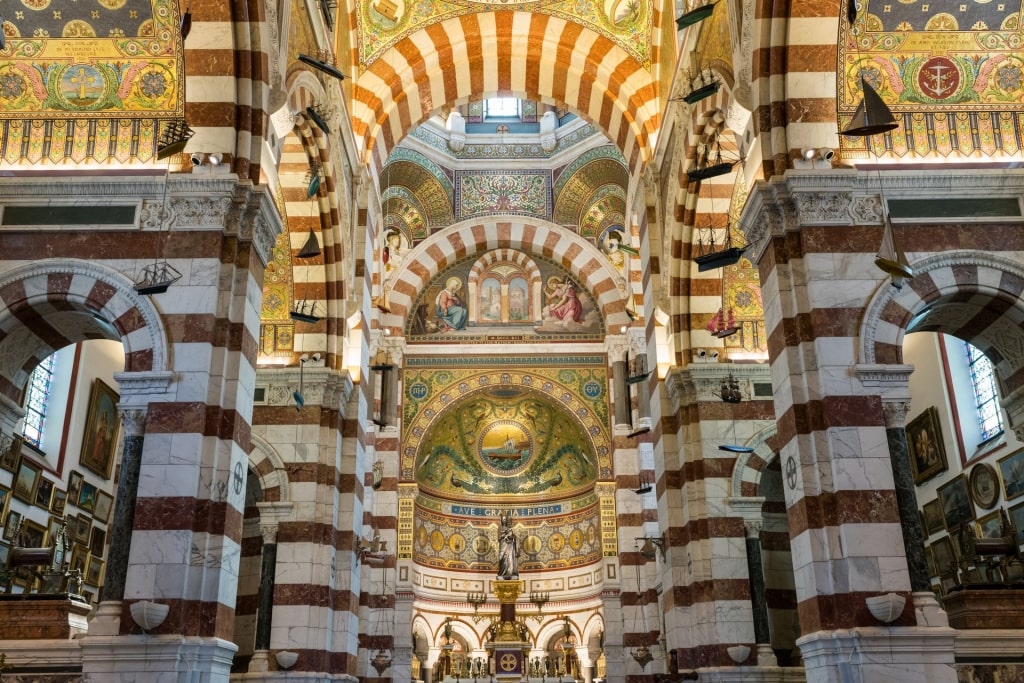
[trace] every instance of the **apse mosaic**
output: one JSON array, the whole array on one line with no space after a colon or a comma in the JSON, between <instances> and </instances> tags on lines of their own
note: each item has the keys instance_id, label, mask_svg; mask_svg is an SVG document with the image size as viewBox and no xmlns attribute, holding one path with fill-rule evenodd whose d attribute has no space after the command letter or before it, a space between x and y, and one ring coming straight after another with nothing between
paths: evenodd
<instances>
[{"instance_id":1,"label":"apse mosaic","mask_svg":"<svg viewBox=\"0 0 1024 683\"><path fill-rule=\"evenodd\" d=\"M597 480L611 478L606 362L602 356L474 358L408 358L404 374L403 425L401 476L404 481L416 481L422 489L446 498L533 499L558 500L590 490Z\"/></svg>"},{"instance_id":2,"label":"apse mosaic","mask_svg":"<svg viewBox=\"0 0 1024 683\"><path fill-rule=\"evenodd\" d=\"M1020 51L1024 41L1020 29L1021 2L998 3L985 0L901 0L897 2L868 0L858 4L860 10L852 28L840 45L844 77L840 82L840 112L851 115L860 99L860 73L894 111L912 111L926 107L941 107L950 111L979 110L997 111L1017 109L1024 98L1021 80L1024 58Z\"/></svg>"},{"instance_id":3,"label":"apse mosaic","mask_svg":"<svg viewBox=\"0 0 1024 683\"><path fill-rule=\"evenodd\" d=\"M448 503L422 495L417 498L413 544L413 559L417 564L449 570L467 570L490 573L497 570L498 528L498 508L467 504ZM602 557L602 541L599 531L599 508L597 496L591 493L567 503L535 506L522 506L511 510L517 535L521 539L522 554L519 565L521 571L574 568L599 562Z\"/></svg>"},{"instance_id":4,"label":"apse mosaic","mask_svg":"<svg viewBox=\"0 0 1024 683\"><path fill-rule=\"evenodd\" d=\"M0 64L0 97L5 119L35 119L55 116L80 118L143 114L155 118L181 117L183 113L183 63L178 54L178 2L171 0L100 0L90 3L60 3L59 8L50 7L50 0L21 0L5 12L3 29L7 39L7 60Z\"/></svg>"},{"instance_id":5,"label":"apse mosaic","mask_svg":"<svg viewBox=\"0 0 1024 683\"><path fill-rule=\"evenodd\" d=\"M377 60L385 50L412 33L428 26L457 16L481 12L519 10L556 16L581 24L607 37L632 56L646 68L650 68L653 39L652 9L649 2L638 0L499 0L436 0L432 2L413 2L409 0L360 0L356 14L357 18L359 62L365 67Z\"/></svg>"},{"instance_id":6,"label":"apse mosaic","mask_svg":"<svg viewBox=\"0 0 1024 683\"><path fill-rule=\"evenodd\" d=\"M488 252L461 262L439 274L422 291L413 304L406 328L406 336L410 342L435 342L441 339L458 343L477 343L491 341L532 343L541 340L564 341L598 341L603 338L603 321L593 297L571 274L539 256L516 252L514 258L503 257Z\"/></svg>"}]
</instances>

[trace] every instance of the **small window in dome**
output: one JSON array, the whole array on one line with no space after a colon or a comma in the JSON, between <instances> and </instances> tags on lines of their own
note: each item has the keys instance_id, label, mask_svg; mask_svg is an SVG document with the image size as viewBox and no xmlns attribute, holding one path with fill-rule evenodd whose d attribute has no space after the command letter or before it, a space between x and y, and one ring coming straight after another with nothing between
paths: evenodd
<instances>
[{"instance_id":1,"label":"small window in dome","mask_svg":"<svg viewBox=\"0 0 1024 683\"><path fill-rule=\"evenodd\" d=\"M516 98L489 98L486 102L485 116L490 117L519 117L519 100Z\"/></svg>"}]
</instances>

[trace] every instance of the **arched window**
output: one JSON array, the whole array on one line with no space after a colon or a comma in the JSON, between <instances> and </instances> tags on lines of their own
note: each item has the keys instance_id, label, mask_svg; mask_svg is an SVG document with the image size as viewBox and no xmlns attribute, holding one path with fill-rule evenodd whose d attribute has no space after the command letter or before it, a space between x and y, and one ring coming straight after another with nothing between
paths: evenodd
<instances>
[{"instance_id":1,"label":"arched window","mask_svg":"<svg viewBox=\"0 0 1024 683\"><path fill-rule=\"evenodd\" d=\"M25 411L23 434L25 440L37 448L40 448L47 412L47 406L50 396L55 367L56 354L52 354L37 365L30 377L26 391L24 407Z\"/></svg>"},{"instance_id":2,"label":"arched window","mask_svg":"<svg viewBox=\"0 0 1024 683\"><path fill-rule=\"evenodd\" d=\"M971 377L975 407L983 442L1003 432L1002 419L994 369L991 362L985 354L971 344L963 342Z\"/></svg>"}]
</instances>

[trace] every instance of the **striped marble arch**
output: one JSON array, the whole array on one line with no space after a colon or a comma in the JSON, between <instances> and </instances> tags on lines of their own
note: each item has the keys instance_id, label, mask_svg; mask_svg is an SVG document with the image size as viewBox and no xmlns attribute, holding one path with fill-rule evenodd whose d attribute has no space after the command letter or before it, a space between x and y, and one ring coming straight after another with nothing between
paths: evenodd
<instances>
[{"instance_id":1,"label":"striped marble arch","mask_svg":"<svg viewBox=\"0 0 1024 683\"><path fill-rule=\"evenodd\" d=\"M354 129L363 159L380 170L391 149L415 126L445 105L498 94L513 95L555 104L564 104L601 127L620 150L634 172L650 158L653 132L659 128L660 106L657 83L648 70L609 39L593 31L558 17L520 12L498 12L466 15L429 26L407 37L362 73L353 89L352 117Z\"/></svg>"}]
</instances>

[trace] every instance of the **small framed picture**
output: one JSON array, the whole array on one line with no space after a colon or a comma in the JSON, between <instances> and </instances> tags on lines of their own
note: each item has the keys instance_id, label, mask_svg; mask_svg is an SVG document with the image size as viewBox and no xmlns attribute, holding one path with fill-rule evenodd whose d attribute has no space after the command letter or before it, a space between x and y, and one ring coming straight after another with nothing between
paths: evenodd
<instances>
[{"instance_id":1,"label":"small framed picture","mask_svg":"<svg viewBox=\"0 0 1024 683\"><path fill-rule=\"evenodd\" d=\"M47 540L49 544L52 540L58 532L60 528L64 523L63 518L56 516L50 516L49 523L47 530Z\"/></svg>"},{"instance_id":2,"label":"small framed picture","mask_svg":"<svg viewBox=\"0 0 1024 683\"><path fill-rule=\"evenodd\" d=\"M81 514L74 518L74 525L69 521L69 528L72 538L75 542L85 546L89 546L91 527L91 518L86 515Z\"/></svg>"},{"instance_id":3,"label":"small framed picture","mask_svg":"<svg viewBox=\"0 0 1024 683\"><path fill-rule=\"evenodd\" d=\"M991 539L1000 538L1002 531L1002 525L1000 511L997 510L981 517L977 520L978 534L981 538Z\"/></svg>"},{"instance_id":4,"label":"small framed picture","mask_svg":"<svg viewBox=\"0 0 1024 683\"><path fill-rule=\"evenodd\" d=\"M926 558L927 570L930 577L937 577L938 575L936 564L934 550L930 547L926 547Z\"/></svg>"},{"instance_id":5,"label":"small framed picture","mask_svg":"<svg viewBox=\"0 0 1024 683\"><path fill-rule=\"evenodd\" d=\"M934 499L923 506L923 519L925 527L925 533L930 535L944 531L945 529L942 506L938 499Z\"/></svg>"},{"instance_id":6,"label":"small framed picture","mask_svg":"<svg viewBox=\"0 0 1024 683\"><path fill-rule=\"evenodd\" d=\"M73 546L70 558L70 570L81 570L83 579L85 578L88 559L88 551L86 547L75 543Z\"/></svg>"},{"instance_id":7,"label":"small framed picture","mask_svg":"<svg viewBox=\"0 0 1024 683\"><path fill-rule=\"evenodd\" d=\"M914 483L918 485L942 472L946 471L948 467L938 416L938 409L932 406L908 423L905 431L910 458L914 476Z\"/></svg>"},{"instance_id":8,"label":"small framed picture","mask_svg":"<svg viewBox=\"0 0 1024 683\"><path fill-rule=\"evenodd\" d=\"M50 504L50 512L61 517L64 513L66 508L67 496L68 495L66 490L55 487L53 493Z\"/></svg>"},{"instance_id":9,"label":"small framed picture","mask_svg":"<svg viewBox=\"0 0 1024 683\"><path fill-rule=\"evenodd\" d=\"M77 505L84 479L83 475L79 472L72 470L69 476L68 491L67 490L68 499L72 504Z\"/></svg>"},{"instance_id":10,"label":"small framed picture","mask_svg":"<svg viewBox=\"0 0 1024 683\"><path fill-rule=\"evenodd\" d=\"M18 460L21 450L23 440L21 436L15 435L12 440L0 454L0 469L12 472L16 471Z\"/></svg>"},{"instance_id":11,"label":"small framed picture","mask_svg":"<svg viewBox=\"0 0 1024 683\"><path fill-rule=\"evenodd\" d=\"M89 545L91 556L95 558L102 558L104 554L104 549L106 538L106 532L97 526L93 526L91 533L91 537Z\"/></svg>"},{"instance_id":12,"label":"small framed picture","mask_svg":"<svg viewBox=\"0 0 1024 683\"><path fill-rule=\"evenodd\" d=\"M46 547L46 527L32 521L26 519L22 526L22 537L23 547L34 548Z\"/></svg>"},{"instance_id":13,"label":"small framed picture","mask_svg":"<svg viewBox=\"0 0 1024 683\"><path fill-rule=\"evenodd\" d=\"M97 490L95 508L93 513L95 518L105 524L109 523L113 505L113 496L102 490Z\"/></svg>"},{"instance_id":14,"label":"small framed picture","mask_svg":"<svg viewBox=\"0 0 1024 683\"><path fill-rule=\"evenodd\" d=\"M101 586L102 582L104 562L96 557L90 556L85 574L85 583L95 586Z\"/></svg>"},{"instance_id":15,"label":"small framed picture","mask_svg":"<svg viewBox=\"0 0 1024 683\"><path fill-rule=\"evenodd\" d=\"M8 512L5 521L2 539L14 542L17 530L22 519L21 513L12 510Z\"/></svg>"},{"instance_id":16,"label":"small framed picture","mask_svg":"<svg viewBox=\"0 0 1024 683\"><path fill-rule=\"evenodd\" d=\"M41 467L30 461L23 458L19 463L15 477L13 488L15 497L29 504L34 504L37 490L41 476Z\"/></svg>"},{"instance_id":17,"label":"small framed picture","mask_svg":"<svg viewBox=\"0 0 1024 683\"><path fill-rule=\"evenodd\" d=\"M0 543L0 564L6 566L11 546L7 543Z\"/></svg>"},{"instance_id":18,"label":"small framed picture","mask_svg":"<svg viewBox=\"0 0 1024 683\"><path fill-rule=\"evenodd\" d=\"M1008 500L1024 495L1024 448L1002 458L998 462L999 472L1002 477L1005 497Z\"/></svg>"},{"instance_id":19,"label":"small framed picture","mask_svg":"<svg viewBox=\"0 0 1024 683\"><path fill-rule=\"evenodd\" d=\"M50 507L52 495L55 488L55 483L47 478L43 477L39 481L36 491L35 500L35 505L43 509L48 511Z\"/></svg>"},{"instance_id":20,"label":"small framed picture","mask_svg":"<svg viewBox=\"0 0 1024 683\"><path fill-rule=\"evenodd\" d=\"M4 486L0 486L0 519L3 519L6 514L11 496L11 489Z\"/></svg>"},{"instance_id":21,"label":"small framed picture","mask_svg":"<svg viewBox=\"0 0 1024 683\"><path fill-rule=\"evenodd\" d=\"M962 473L937 489L938 499L941 503L945 525L947 529L952 530L963 522L972 521L976 518L974 507L968 492L967 479Z\"/></svg>"},{"instance_id":22,"label":"small framed picture","mask_svg":"<svg viewBox=\"0 0 1024 683\"><path fill-rule=\"evenodd\" d=\"M96 499L98 488L94 485L84 480L80 487L79 496L77 502L78 507L88 512L93 513L95 509Z\"/></svg>"},{"instance_id":23,"label":"small framed picture","mask_svg":"<svg viewBox=\"0 0 1024 683\"><path fill-rule=\"evenodd\" d=\"M1024 544L1024 503L1021 503L1008 510L1008 515L1015 527L1017 536L1018 545Z\"/></svg>"},{"instance_id":24,"label":"small framed picture","mask_svg":"<svg viewBox=\"0 0 1024 683\"><path fill-rule=\"evenodd\" d=\"M940 577L945 574L954 573L957 561L957 557L955 553L951 542L949 536L945 536L932 543L931 548L934 555L935 567Z\"/></svg>"},{"instance_id":25,"label":"small framed picture","mask_svg":"<svg viewBox=\"0 0 1024 683\"><path fill-rule=\"evenodd\" d=\"M1000 490L998 476L995 469L991 465L984 463L979 463L972 468L969 477L969 490L974 503L979 507L986 510L991 509L995 506L999 498Z\"/></svg>"}]
</instances>

